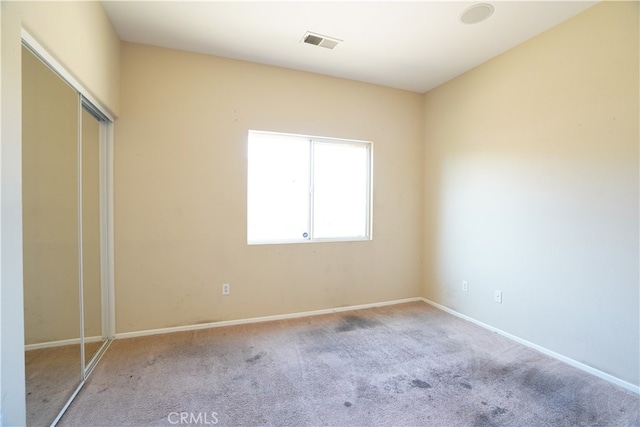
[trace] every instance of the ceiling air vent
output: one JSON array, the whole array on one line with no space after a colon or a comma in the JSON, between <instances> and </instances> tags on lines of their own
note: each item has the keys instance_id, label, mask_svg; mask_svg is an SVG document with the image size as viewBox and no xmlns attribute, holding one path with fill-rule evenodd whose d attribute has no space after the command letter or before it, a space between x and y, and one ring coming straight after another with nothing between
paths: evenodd
<instances>
[{"instance_id":1,"label":"ceiling air vent","mask_svg":"<svg viewBox=\"0 0 640 427\"><path fill-rule=\"evenodd\" d=\"M309 32L307 32L304 36L302 40L303 43L309 44L326 48L331 49L335 48L342 40L337 39L317 34Z\"/></svg>"}]
</instances>

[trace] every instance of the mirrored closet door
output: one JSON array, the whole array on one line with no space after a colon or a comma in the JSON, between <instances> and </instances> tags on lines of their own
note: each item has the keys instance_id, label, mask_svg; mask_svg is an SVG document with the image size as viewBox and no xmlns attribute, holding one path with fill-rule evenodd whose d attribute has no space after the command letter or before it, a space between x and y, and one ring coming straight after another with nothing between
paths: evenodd
<instances>
[{"instance_id":1,"label":"mirrored closet door","mask_svg":"<svg viewBox=\"0 0 640 427\"><path fill-rule=\"evenodd\" d=\"M81 154L82 158L81 169L81 181L82 195L81 199L82 237L81 243L82 253L82 297L84 344L84 358L85 366L89 367L94 357L107 338L106 327L108 323L103 308L103 302L108 296L103 294L106 289L104 285L105 269L106 265L102 262L103 256L102 242L106 240L103 232L104 216L100 213L105 210L102 198L103 192L100 185L101 169L100 155L101 149L101 141L105 140L103 119L85 102L82 109L81 120Z\"/></svg>"},{"instance_id":2,"label":"mirrored closet door","mask_svg":"<svg viewBox=\"0 0 640 427\"><path fill-rule=\"evenodd\" d=\"M108 257L106 145L109 120L75 88L61 77L26 45L22 48L22 163L24 311L27 424L40 426L55 424L107 346L110 338L109 321Z\"/></svg>"}]
</instances>

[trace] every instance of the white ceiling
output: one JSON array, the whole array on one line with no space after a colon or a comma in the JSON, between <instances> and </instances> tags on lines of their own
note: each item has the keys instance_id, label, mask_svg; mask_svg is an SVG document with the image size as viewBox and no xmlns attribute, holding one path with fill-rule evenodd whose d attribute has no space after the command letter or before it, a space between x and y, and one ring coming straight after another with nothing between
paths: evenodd
<instances>
[{"instance_id":1,"label":"white ceiling","mask_svg":"<svg viewBox=\"0 0 640 427\"><path fill-rule=\"evenodd\" d=\"M498 55L592 6L596 1L454 1L265 1L249 1L104 1L104 6L121 40L220 56L340 77L423 93ZM496 10L487 21L472 25L463 24L459 17L467 7L480 2L490 2ZM306 31L344 40L333 50L300 43Z\"/></svg>"}]
</instances>

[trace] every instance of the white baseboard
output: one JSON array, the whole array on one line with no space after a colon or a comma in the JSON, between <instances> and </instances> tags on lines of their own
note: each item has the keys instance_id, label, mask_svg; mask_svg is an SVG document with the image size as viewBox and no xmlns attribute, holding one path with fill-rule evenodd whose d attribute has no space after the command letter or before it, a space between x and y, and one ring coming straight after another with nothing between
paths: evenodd
<instances>
[{"instance_id":1,"label":"white baseboard","mask_svg":"<svg viewBox=\"0 0 640 427\"><path fill-rule=\"evenodd\" d=\"M238 325L290 319L320 315L379 307L419 301L423 301L422 297L414 297L405 299L381 302L351 306L339 307L336 308L286 314L225 321L207 323L149 330L121 333L115 334L115 339L123 339L144 336L168 333L189 331L212 328Z\"/></svg>"},{"instance_id":2,"label":"white baseboard","mask_svg":"<svg viewBox=\"0 0 640 427\"><path fill-rule=\"evenodd\" d=\"M434 302L425 298L420 299L430 305L453 315L482 327L542 353L586 372L638 394L640 394L640 387L599 370L558 353L506 332L470 317L445 306Z\"/></svg>"},{"instance_id":3,"label":"white baseboard","mask_svg":"<svg viewBox=\"0 0 640 427\"><path fill-rule=\"evenodd\" d=\"M39 349L48 348L59 347L69 345L80 344L80 338L76 338L64 340L54 341L32 344L25 345L25 351L35 350ZM85 337L85 343L101 342L104 339L100 336L96 336L92 337Z\"/></svg>"}]
</instances>

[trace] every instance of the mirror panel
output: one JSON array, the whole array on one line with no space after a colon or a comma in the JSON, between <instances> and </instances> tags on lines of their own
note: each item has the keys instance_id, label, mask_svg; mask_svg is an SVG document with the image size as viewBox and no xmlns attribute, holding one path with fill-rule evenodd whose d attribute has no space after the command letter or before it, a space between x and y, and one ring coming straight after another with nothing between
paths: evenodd
<instances>
[{"instance_id":1,"label":"mirror panel","mask_svg":"<svg viewBox=\"0 0 640 427\"><path fill-rule=\"evenodd\" d=\"M29 425L50 425L82 380L80 334L78 187L78 117L79 95L24 46L22 53L22 84L23 218L23 247L27 423Z\"/></svg>"},{"instance_id":2,"label":"mirror panel","mask_svg":"<svg viewBox=\"0 0 640 427\"><path fill-rule=\"evenodd\" d=\"M103 315L102 308L101 230L100 181L100 144L101 122L84 107L82 113L82 248L83 278L84 347L85 365L89 365L91 360L106 339L106 334L103 333L102 324Z\"/></svg>"}]
</instances>

